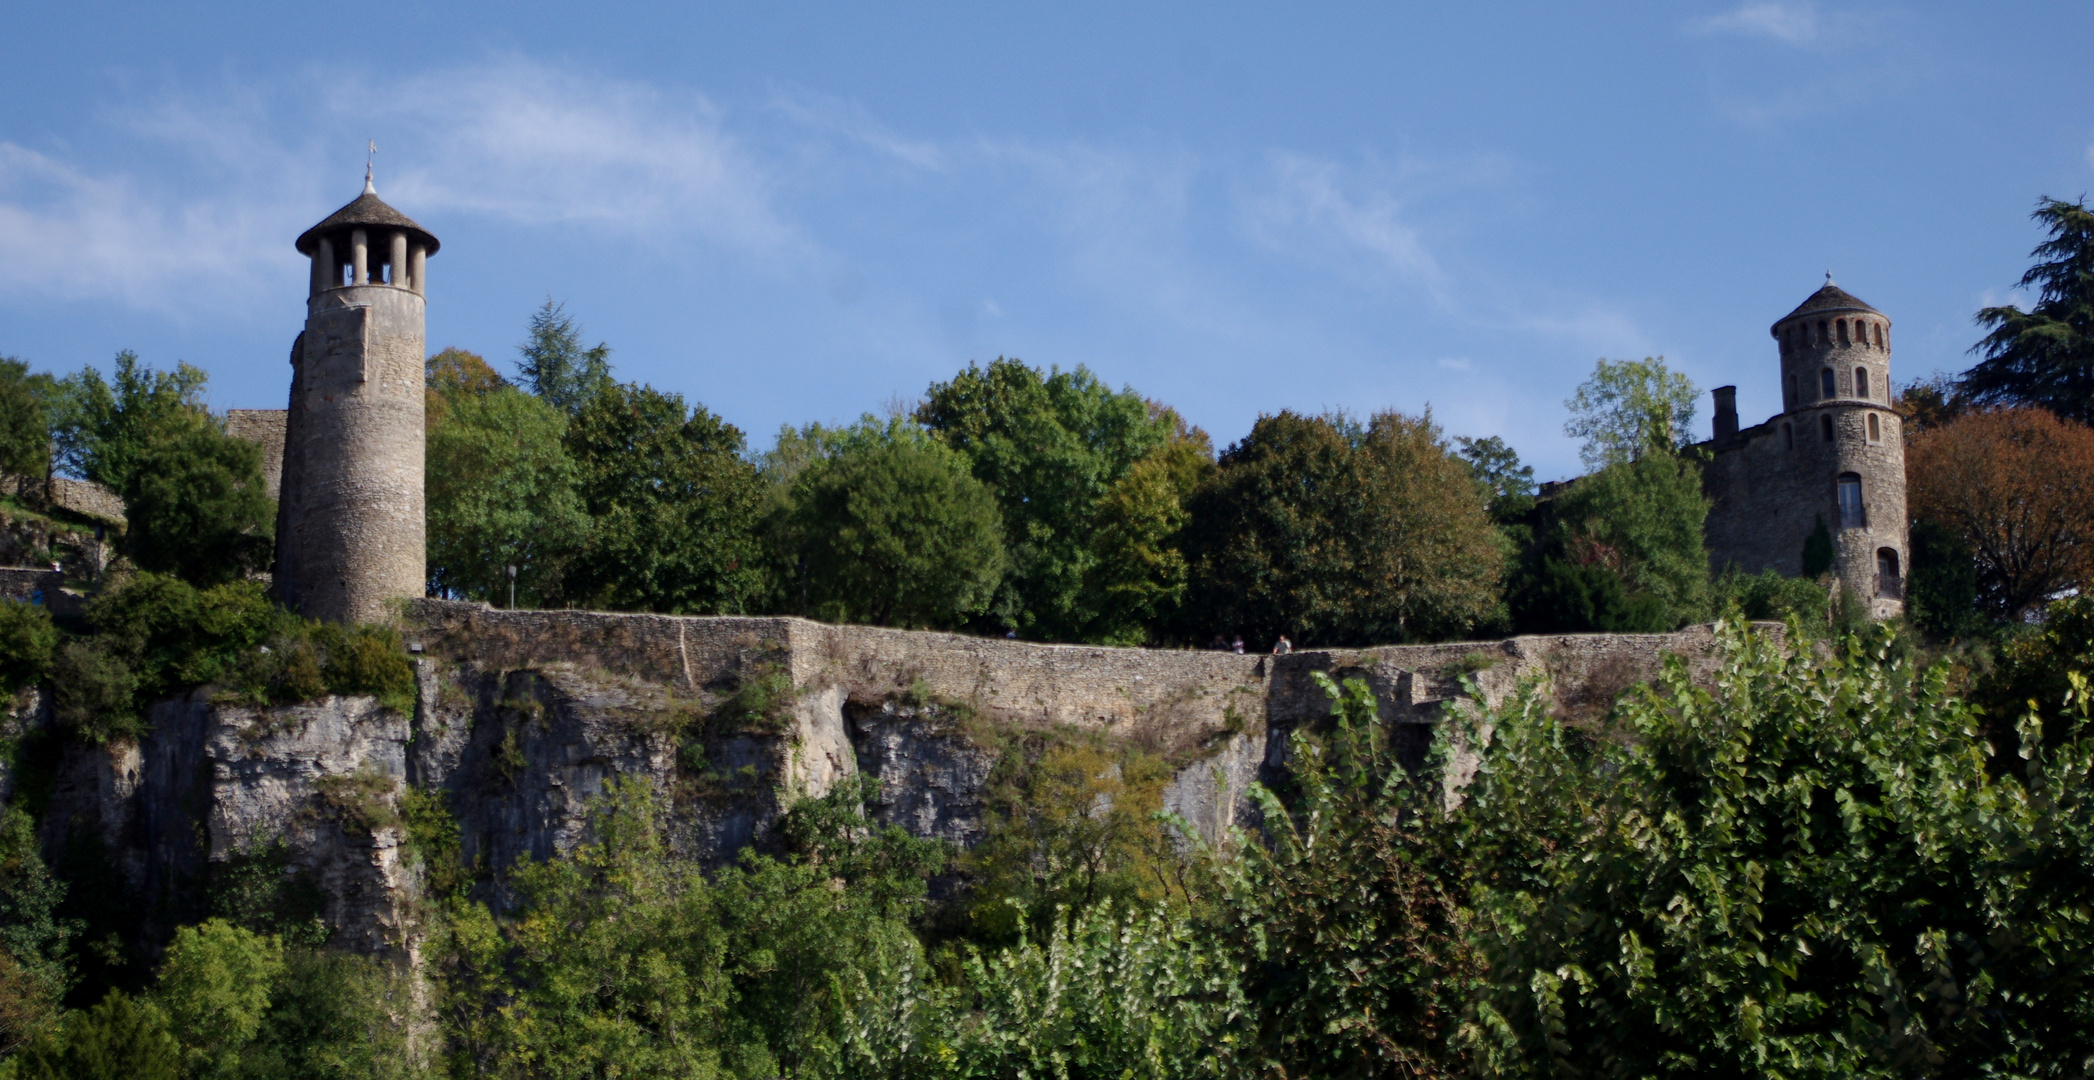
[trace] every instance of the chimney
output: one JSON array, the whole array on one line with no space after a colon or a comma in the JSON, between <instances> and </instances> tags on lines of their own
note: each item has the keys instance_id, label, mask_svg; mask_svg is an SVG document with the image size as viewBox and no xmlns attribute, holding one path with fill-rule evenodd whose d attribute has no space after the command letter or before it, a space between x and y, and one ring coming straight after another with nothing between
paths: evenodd
<instances>
[{"instance_id":1,"label":"chimney","mask_svg":"<svg viewBox=\"0 0 2094 1080\"><path fill-rule=\"evenodd\" d=\"M1713 424L1714 428L1714 441L1721 443L1731 441L1737 436L1739 425L1736 407L1736 386L1725 386L1714 389L1713 393L1715 408Z\"/></svg>"}]
</instances>

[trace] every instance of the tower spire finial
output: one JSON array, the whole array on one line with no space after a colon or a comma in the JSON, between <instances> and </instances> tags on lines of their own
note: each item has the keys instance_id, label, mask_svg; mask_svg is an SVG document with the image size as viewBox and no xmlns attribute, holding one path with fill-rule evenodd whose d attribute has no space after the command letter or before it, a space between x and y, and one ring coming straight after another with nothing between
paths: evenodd
<instances>
[{"instance_id":1,"label":"tower spire finial","mask_svg":"<svg viewBox=\"0 0 2094 1080\"><path fill-rule=\"evenodd\" d=\"M1825 276L1827 286L1834 286L1835 284L1832 272L1828 269Z\"/></svg>"},{"instance_id":2,"label":"tower spire finial","mask_svg":"<svg viewBox=\"0 0 2094 1080\"><path fill-rule=\"evenodd\" d=\"M375 194L375 189L373 181L373 160L375 156L375 140L369 140L367 144L367 163L365 193L370 194Z\"/></svg>"}]
</instances>

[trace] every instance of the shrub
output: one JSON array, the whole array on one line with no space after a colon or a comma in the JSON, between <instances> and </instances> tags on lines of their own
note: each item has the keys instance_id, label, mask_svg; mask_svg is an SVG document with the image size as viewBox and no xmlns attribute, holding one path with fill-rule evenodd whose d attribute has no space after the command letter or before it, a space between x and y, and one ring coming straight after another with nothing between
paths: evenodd
<instances>
[{"instance_id":1,"label":"shrub","mask_svg":"<svg viewBox=\"0 0 2094 1080\"><path fill-rule=\"evenodd\" d=\"M98 1006L70 1014L58 1034L28 1047L18 1059L18 1080L180 1080L183 1074L183 1057L165 1012L149 1001L136 1000L114 989Z\"/></svg>"},{"instance_id":2,"label":"shrub","mask_svg":"<svg viewBox=\"0 0 2094 1080\"><path fill-rule=\"evenodd\" d=\"M100 743L141 737L146 729L138 704L139 680L126 660L114 654L105 641L91 639L66 643L59 648L53 670L55 718L61 727L90 742Z\"/></svg>"},{"instance_id":3,"label":"shrub","mask_svg":"<svg viewBox=\"0 0 2094 1080\"><path fill-rule=\"evenodd\" d=\"M11 694L23 687L40 683L50 670L58 638L47 608L39 606L0 599L0 695Z\"/></svg>"}]
</instances>

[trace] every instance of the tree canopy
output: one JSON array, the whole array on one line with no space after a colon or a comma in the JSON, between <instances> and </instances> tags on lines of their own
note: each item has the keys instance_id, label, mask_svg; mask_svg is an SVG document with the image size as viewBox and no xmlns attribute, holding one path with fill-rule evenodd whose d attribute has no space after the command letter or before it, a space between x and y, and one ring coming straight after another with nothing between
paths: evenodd
<instances>
[{"instance_id":1,"label":"tree canopy","mask_svg":"<svg viewBox=\"0 0 2094 1080\"><path fill-rule=\"evenodd\" d=\"M1692 424L1698 392L1686 375L1670 370L1662 357L1622 361L1598 360L1593 375L1564 403L1571 415L1564 432L1584 443L1580 453L1587 467L1595 470L1640 457L1651 449L1674 450L1692 443Z\"/></svg>"},{"instance_id":2,"label":"tree canopy","mask_svg":"<svg viewBox=\"0 0 2094 1080\"><path fill-rule=\"evenodd\" d=\"M519 373L525 389L565 412L575 414L595 395L609 388L613 382L608 357L611 351L606 342L584 348L581 328L562 303L548 299L530 319L528 340L519 347Z\"/></svg>"},{"instance_id":3,"label":"tree canopy","mask_svg":"<svg viewBox=\"0 0 2094 1080\"><path fill-rule=\"evenodd\" d=\"M2037 408L2008 408L1971 412L1943 426L1914 433L1906 447L1909 507L1914 520L1935 523L1956 539L1974 561L1980 605L1996 619L2013 621L2064 590L2094 583L2094 430Z\"/></svg>"},{"instance_id":4,"label":"tree canopy","mask_svg":"<svg viewBox=\"0 0 2094 1080\"><path fill-rule=\"evenodd\" d=\"M1345 419L1285 413L1261 417L1250 434L1222 454L1215 478L1194 497L1186 541L1197 589L1188 610L1188 637L1242 633L1262 643L1284 635L1301 642L1351 644L1428 639L1458 633L1489 617L1496 606L1507 551L1486 510L1484 494L1465 466L1450 455L1439 430L1429 419L1379 413L1363 428Z\"/></svg>"},{"instance_id":5,"label":"tree canopy","mask_svg":"<svg viewBox=\"0 0 2094 1080\"><path fill-rule=\"evenodd\" d=\"M428 563L431 588L441 594L506 604L509 565L519 568L515 583L518 604L543 607L562 595L567 568L588 539L590 523L576 490L577 470L564 445L569 417L550 404L506 384L475 391L472 383L457 382L439 397L438 381L432 379L431 402L442 401L428 432L426 485Z\"/></svg>"},{"instance_id":6,"label":"tree canopy","mask_svg":"<svg viewBox=\"0 0 2094 1080\"><path fill-rule=\"evenodd\" d=\"M910 421L898 417L883 423L869 416L850 428L826 431L816 426L799 433L797 444L817 447L810 460L798 460L771 528L786 606L803 598L806 614L833 621L921 628L954 628L987 609L1004 572L1004 548L998 508L987 488L970 473L968 460ZM788 454L796 441L780 436Z\"/></svg>"},{"instance_id":7,"label":"tree canopy","mask_svg":"<svg viewBox=\"0 0 2094 1080\"><path fill-rule=\"evenodd\" d=\"M1973 349L1983 358L1960 378L1960 388L1979 403L2038 406L2082 423L2094 423L2094 213L2082 200L2071 202L2045 197L2031 215L2050 235L2030 253L2037 261L2021 278L2017 287L2035 290L2036 302L2028 312L2012 304L1980 309L1975 320L1989 331Z\"/></svg>"},{"instance_id":8,"label":"tree canopy","mask_svg":"<svg viewBox=\"0 0 2094 1080\"><path fill-rule=\"evenodd\" d=\"M990 614L1026 636L1065 641L1103 640L1124 632L1107 613L1114 606L1102 590L1109 586L1094 571L1101 557L1094 544L1100 503L1134 463L1170 440L1177 426L1175 416L1164 416L1131 390L1112 391L1085 369L1040 371L1014 359L1000 358L985 368L972 364L949 381L932 384L916 416L945 443L965 455L975 475L996 495L1002 514L1010 567Z\"/></svg>"},{"instance_id":9,"label":"tree canopy","mask_svg":"<svg viewBox=\"0 0 2094 1080\"><path fill-rule=\"evenodd\" d=\"M762 594L763 576L756 530L765 495L755 467L743 458L743 433L700 406L686 406L681 396L632 383L610 386L584 403L567 428L565 447L577 470L576 492L591 521L589 544L567 570L566 594L578 603L609 609L711 614L744 612Z\"/></svg>"}]
</instances>

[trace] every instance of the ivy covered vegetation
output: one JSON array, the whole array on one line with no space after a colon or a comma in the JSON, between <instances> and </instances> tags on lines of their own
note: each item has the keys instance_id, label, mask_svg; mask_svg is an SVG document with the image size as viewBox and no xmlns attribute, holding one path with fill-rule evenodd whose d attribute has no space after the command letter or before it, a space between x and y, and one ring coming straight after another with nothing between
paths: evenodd
<instances>
[{"instance_id":1,"label":"ivy covered vegetation","mask_svg":"<svg viewBox=\"0 0 2094 1080\"><path fill-rule=\"evenodd\" d=\"M14 1076L647 1076L654 1077L2080 1076L2094 1048L2094 757L2088 681L2074 669L2050 679L2053 656L2088 657L2094 641L2057 639L2027 658L2030 700L2010 713L1976 708L1951 664L1924 662L1888 628L1786 648L1734 621L1721 628L1722 667L1699 688L1680 663L1621 697L1605 720L1571 727L1556 717L1543 684L1449 712L1440 745L1473 751L1406 772L1363 682L1329 683L1330 720L1293 734L1285 788L1255 790L1265 826L1209 848L1157 811L1141 759L1072 746L1042 757L974 852L954 851L866 821L857 784L793 807L768 850L707 873L671 843L664 792L616 783L593 806L590 839L560 858L521 865L499 880L459 862L457 832L438 796L410 791L399 816L428 886L423 989L389 965L328 952L279 875L229 876L214 887L214 919L181 930L156 967L80 992L92 941L36 852L23 813L0 821L0 1023ZM2081 634L2094 605L2070 601L2051 623Z\"/></svg>"}]
</instances>

